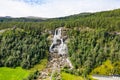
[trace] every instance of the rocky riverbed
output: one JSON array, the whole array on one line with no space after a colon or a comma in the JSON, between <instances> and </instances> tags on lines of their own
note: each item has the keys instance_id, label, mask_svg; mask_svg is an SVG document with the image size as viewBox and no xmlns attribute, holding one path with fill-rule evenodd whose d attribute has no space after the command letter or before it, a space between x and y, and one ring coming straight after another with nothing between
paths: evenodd
<instances>
[{"instance_id":1,"label":"rocky riverbed","mask_svg":"<svg viewBox=\"0 0 120 80\"><path fill-rule=\"evenodd\" d=\"M54 33L53 38L49 40L53 40L52 41L49 51L50 51L49 56L49 61L45 69L40 72L40 76L39 76L38 80L43 80L45 79L52 80L53 76L56 80L61 80L60 72L62 68L66 67L66 66L70 69L72 69L73 68L72 63L71 63L67 54L68 54L68 50L67 45L65 41L66 39L67 41L66 36L66 35L62 33L66 31L65 30L64 28L57 28ZM56 76L53 75L55 74Z\"/></svg>"}]
</instances>

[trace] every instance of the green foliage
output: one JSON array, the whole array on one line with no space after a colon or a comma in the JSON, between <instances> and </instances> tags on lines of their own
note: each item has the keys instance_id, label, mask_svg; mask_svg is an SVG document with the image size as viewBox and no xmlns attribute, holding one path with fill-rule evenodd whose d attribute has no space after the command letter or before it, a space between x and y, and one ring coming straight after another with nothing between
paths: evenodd
<instances>
[{"instance_id":1,"label":"green foliage","mask_svg":"<svg viewBox=\"0 0 120 80\"><path fill-rule=\"evenodd\" d=\"M94 69L91 73L92 74L107 75L112 75L113 73L113 68L114 68L110 60L105 61L101 66L100 66Z\"/></svg>"},{"instance_id":2,"label":"green foliage","mask_svg":"<svg viewBox=\"0 0 120 80\"><path fill-rule=\"evenodd\" d=\"M48 43L45 37L46 37L46 35L38 34L37 32L33 31L25 32L24 30L18 29L13 30L15 29L11 30L8 30L3 33L2 33L1 37L0 46L0 66L14 67L21 66L22 68L26 68L27 69L32 67L36 64L40 62L43 58L47 57Z\"/></svg>"},{"instance_id":3,"label":"green foliage","mask_svg":"<svg viewBox=\"0 0 120 80\"><path fill-rule=\"evenodd\" d=\"M116 9L116 10L107 11L94 13L84 13L76 15L69 16L61 18L45 19L46 20L42 19L44 20L40 19L38 19L32 18L34 19L26 18L28 19L20 18L16 19L8 18L6 20L2 20L2 18L0 18L1 22L0 23L0 29L9 28L14 26L27 30L33 29L41 31L39 30L45 30L54 29L58 27L65 27L69 28L78 27L82 27L86 28L87 27L96 29L100 28L98 29L105 29L109 31L120 31L120 9Z\"/></svg>"},{"instance_id":4,"label":"green foliage","mask_svg":"<svg viewBox=\"0 0 120 80\"><path fill-rule=\"evenodd\" d=\"M26 17L20 18L16 18L8 17L10 18L4 17L0 17L0 22L40 22L46 20L43 18L35 18L34 17L32 18L28 17L24 18Z\"/></svg>"},{"instance_id":5,"label":"green foliage","mask_svg":"<svg viewBox=\"0 0 120 80\"><path fill-rule=\"evenodd\" d=\"M109 60L105 61L101 66L99 66L92 71L91 74L95 74L104 75L119 75L120 73L120 62L117 62L117 61L113 63Z\"/></svg>"},{"instance_id":6,"label":"green foliage","mask_svg":"<svg viewBox=\"0 0 120 80\"><path fill-rule=\"evenodd\" d=\"M69 51L69 55L72 62L76 70L80 71L81 75L85 76L90 73L93 69L98 67L103 64L106 60L110 60L112 65L113 65L113 70L114 74L120 74L119 66L120 66L119 61L120 63L120 32L120 9L116 9L116 10L107 11L94 13L84 13L76 15L69 16L61 18L48 19L43 21L35 19L10 19L2 20L1 18L0 26L0 30L3 29L9 29L13 28L14 25L18 28L16 29L10 30L3 33L3 35L0 31L0 66L7 66L12 67L21 66L28 69L29 68L40 62L46 56L47 56L49 44L47 40L48 32L55 29L56 28L60 27L64 27L68 28L68 36L70 40L70 43L68 43ZM77 73L72 73L75 74ZM107 74L109 73L104 73Z\"/></svg>"},{"instance_id":7,"label":"green foliage","mask_svg":"<svg viewBox=\"0 0 120 80\"><path fill-rule=\"evenodd\" d=\"M5 67L1 67L0 70L0 80L22 80L26 78L27 78L28 74L29 76L29 71L27 70L25 70L19 67L17 67L14 69Z\"/></svg>"},{"instance_id":8,"label":"green foliage","mask_svg":"<svg viewBox=\"0 0 120 80\"><path fill-rule=\"evenodd\" d=\"M119 40L120 35L115 34L111 33L106 30L102 29L96 29L96 30L87 28L85 29L78 30L73 30L69 31L68 36L69 34L70 39L70 43L68 44L69 50L69 55L73 64L76 69L80 69L80 70L83 75L87 75L88 74L96 67L100 65L102 65L102 63L108 59L110 59L113 63L117 61L120 61L119 56L120 58L119 52L120 54L119 46L120 48L120 38Z\"/></svg>"},{"instance_id":9,"label":"green foliage","mask_svg":"<svg viewBox=\"0 0 120 80\"><path fill-rule=\"evenodd\" d=\"M47 59L42 59L40 64L35 65L34 67L29 69L29 70L22 69L21 67L17 67L13 69L13 68L4 67L0 67L0 80L17 80L15 79L20 80L31 80L36 79L39 75L38 71L42 70L46 67L47 61Z\"/></svg>"},{"instance_id":10,"label":"green foliage","mask_svg":"<svg viewBox=\"0 0 120 80\"><path fill-rule=\"evenodd\" d=\"M33 71L35 72L31 74L26 78L23 80L36 80L39 76L39 71L37 70L35 71Z\"/></svg>"},{"instance_id":11,"label":"green foliage","mask_svg":"<svg viewBox=\"0 0 120 80\"><path fill-rule=\"evenodd\" d=\"M57 78L59 77L59 73L55 71L53 74L52 79L53 80L59 80Z\"/></svg>"},{"instance_id":12,"label":"green foliage","mask_svg":"<svg viewBox=\"0 0 120 80\"><path fill-rule=\"evenodd\" d=\"M43 59L39 62L41 63L39 64L34 65L34 67L29 69L30 72L33 72L37 70L39 71L43 70L46 66L48 61L47 59Z\"/></svg>"},{"instance_id":13,"label":"green foliage","mask_svg":"<svg viewBox=\"0 0 120 80\"><path fill-rule=\"evenodd\" d=\"M114 66L113 73L114 74L115 74L119 75L120 73L120 61L117 61L113 63L113 68Z\"/></svg>"},{"instance_id":14,"label":"green foliage","mask_svg":"<svg viewBox=\"0 0 120 80\"><path fill-rule=\"evenodd\" d=\"M61 73L62 80L85 80L80 76L76 76L68 73L62 72Z\"/></svg>"}]
</instances>

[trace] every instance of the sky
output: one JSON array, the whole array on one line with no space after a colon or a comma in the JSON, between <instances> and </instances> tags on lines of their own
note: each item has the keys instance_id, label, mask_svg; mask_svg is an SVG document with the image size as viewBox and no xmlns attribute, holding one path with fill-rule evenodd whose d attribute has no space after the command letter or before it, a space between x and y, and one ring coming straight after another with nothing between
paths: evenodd
<instances>
[{"instance_id":1,"label":"sky","mask_svg":"<svg viewBox=\"0 0 120 80\"><path fill-rule=\"evenodd\" d=\"M77 14L85 12L96 12L100 11L111 10L120 8L120 0L0 0L0 16L4 16L21 17L33 16L38 17L51 18L58 17L62 17L70 15Z\"/></svg>"}]
</instances>

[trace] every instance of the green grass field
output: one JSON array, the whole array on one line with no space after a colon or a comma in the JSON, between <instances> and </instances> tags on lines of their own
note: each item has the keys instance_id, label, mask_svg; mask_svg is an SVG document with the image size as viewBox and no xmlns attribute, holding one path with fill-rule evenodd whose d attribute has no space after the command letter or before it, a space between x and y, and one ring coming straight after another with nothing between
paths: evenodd
<instances>
[{"instance_id":1,"label":"green grass field","mask_svg":"<svg viewBox=\"0 0 120 80\"><path fill-rule=\"evenodd\" d=\"M25 78L29 75L29 71L27 70L25 70L20 67L18 67L14 69L6 67L1 67L0 70L0 80L21 80Z\"/></svg>"},{"instance_id":2,"label":"green grass field","mask_svg":"<svg viewBox=\"0 0 120 80\"><path fill-rule=\"evenodd\" d=\"M16 69L5 67L0 67L0 80L24 80L22 79L26 78L35 71L37 70L41 70L44 69L47 63L47 59L42 59L44 60L41 60L40 64L35 65L34 67L28 70L23 69L20 67L14 68Z\"/></svg>"},{"instance_id":3,"label":"green grass field","mask_svg":"<svg viewBox=\"0 0 120 80\"><path fill-rule=\"evenodd\" d=\"M61 73L62 80L85 80L80 76L76 76L68 73L62 72Z\"/></svg>"}]
</instances>

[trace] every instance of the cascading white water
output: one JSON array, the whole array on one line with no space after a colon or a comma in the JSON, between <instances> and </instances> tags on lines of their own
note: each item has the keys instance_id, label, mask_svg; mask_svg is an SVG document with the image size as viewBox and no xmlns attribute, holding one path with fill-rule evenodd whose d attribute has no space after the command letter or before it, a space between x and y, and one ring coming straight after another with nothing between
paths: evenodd
<instances>
[{"instance_id":1,"label":"cascading white water","mask_svg":"<svg viewBox=\"0 0 120 80\"><path fill-rule=\"evenodd\" d=\"M56 29L55 32L54 36L53 41L54 44L58 44L57 43L58 38L60 41L61 37L61 27L60 29Z\"/></svg>"},{"instance_id":2,"label":"cascading white water","mask_svg":"<svg viewBox=\"0 0 120 80\"><path fill-rule=\"evenodd\" d=\"M68 54L68 48L66 44L63 40L64 35L63 37L62 34L62 28L57 28L59 29L56 29L54 34L53 41L50 47L50 52L52 53L56 53L56 52L61 55L65 55ZM72 64L67 56L65 59L65 62L69 64L70 68L73 68Z\"/></svg>"},{"instance_id":3,"label":"cascading white water","mask_svg":"<svg viewBox=\"0 0 120 80\"><path fill-rule=\"evenodd\" d=\"M63 41L62 37L62 33L61 30L63 29L60 28L58 29L56 29L54 34L53 41L50 47L50 50L48 50L52 53L55 53L57 51L58 54L67 54L68 51L67 46ZM60 41L60 45L59 42L58 41Z\"/></svg>"},{"instance_id":4,"label":"cascading white water","mask_svg":"<svg viewBox=\"0 0 120 80\"><path fill-rule=\"evenodd\" d=\"M63 41L63 39L61 39L61 43L58 48L58 54L63 54L61 55L66 54L68 53L68 49L67 46Z\"/></svg>"},{"instance_id":5,"label":"cascading white water","mask_svg":"<svg viewBox=\"0 0 120 80\"><path fill-rule=\"evenodd\" d=\"M72 70L73 66L68 57L66 60Z\"/></svg>"},{"instance_id":6,"label":"cascading white water","mask_svg":"<svg viewBox=\"0 0 120 80\"><path fill-rule=\"evenodd\" d=\"M58 73L60 73L60 68L66 66L64 65L68 65L70 68L71 70L73 68L72 64L69 59L67 55L68 53L68 49L67 44L63 41L66 37L65 35L64 37L62 33L64 29L62 28L58 28L55 30L55 34L54 32L52 43L49 49L49 50L51 53L55 53L55 55L58 54L58 55L59 57L57 57L57 60L56 57L55 58L54 54L50 54L54 56L53 58L52 56L52 61L53 59L52 64L53 64L52 71L50 78L50 80L52 80L52 79L54 72L58 70ZM63 55L61 56L60 57L59 55Z\"/></svg>"}]
</instances>

